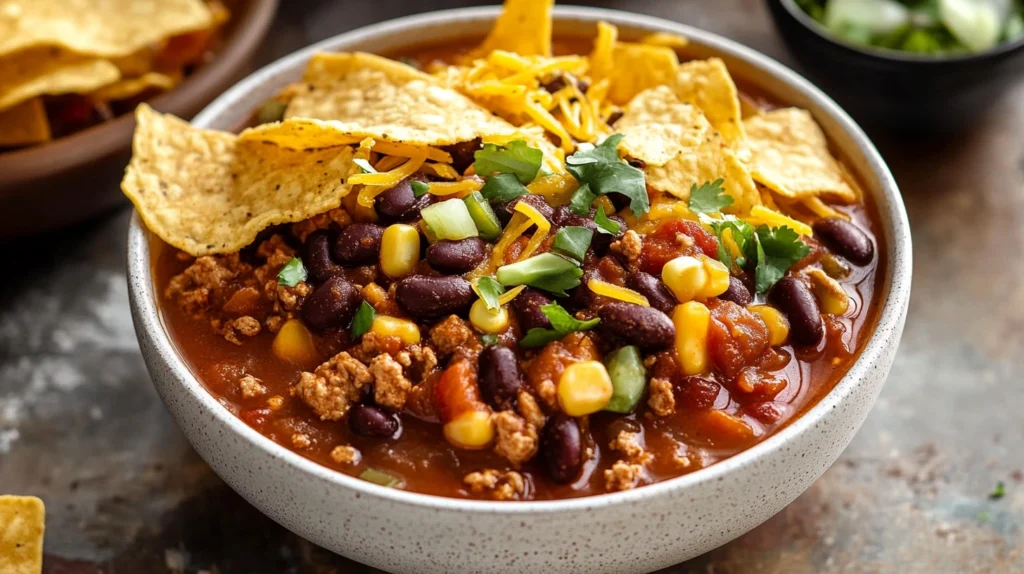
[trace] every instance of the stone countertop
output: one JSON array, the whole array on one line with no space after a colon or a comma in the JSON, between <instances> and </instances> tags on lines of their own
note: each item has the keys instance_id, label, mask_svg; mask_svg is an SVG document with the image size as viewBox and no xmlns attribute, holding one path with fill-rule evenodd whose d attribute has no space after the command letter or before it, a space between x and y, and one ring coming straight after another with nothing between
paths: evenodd
<instances>
[{"instance_id":1,"label":"stone countertop","mask_svg":"<svg viewBox=\"0 0 1024 574\"><path fill-rule=\"evenodd\" d=\"M915 251L914 292L902 347L878 404L845 454L808 492L764 525L720 549L665 571L673 573L786 573L893 572L929 574L951 572L1024 572L1024 352L1024 155L1024 82L1019 82L984 121L962 136L907 143L875 136L904 193L913 230ZM267 519L227 488L192 451L156 397L139 354L128 309L124 267L125 234L130 212L125 208L107 217L49 237L26 239L0 246L6 271L0 291L0 492L40 495L47 502L46 573L187 573L373 572L300 539ZM313 41L375 21L462 2L405 2L400 0L286 1L260 58L266 62ZM722 34L792 65L761 2L756 0L645 1L599 3L677 19ZM996 501L988 497L998 480L1006 483L1006 496Z\"/></svg>"}]
</instances>

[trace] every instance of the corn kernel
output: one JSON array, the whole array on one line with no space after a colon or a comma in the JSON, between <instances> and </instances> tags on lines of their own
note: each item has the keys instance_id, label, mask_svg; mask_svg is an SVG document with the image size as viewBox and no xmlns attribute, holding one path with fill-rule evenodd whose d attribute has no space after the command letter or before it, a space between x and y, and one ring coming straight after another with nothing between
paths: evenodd
<instances>
[{"instance_id":1,"label":"corn kernel","mask_svg":"<svg viewBox=\"0 0 1024 574\"><path fill-rule=\"evenodd\" d=\"M671 260L663 266L662 275L663 281L680 302L688 302L700 296L708 283L708 273L702 261L696 258L688 256L682 256Z\"/></svg>"},{"instance_id":2,"label":"corn kernel","mask_svg":"<svg viewBox=\"0 0 1024 574\"><path fill-rule=\"evenodd\" d=\"M485 410L468 410L443 426L443 432L446 439L455 446L466 449L483 449L492 442L495 432L494 423L489 412Z\"/></svg>"},{"instance_id":3,"label":"corn kernel","mask_svg":"<svg viewBox=\"0 0 1024 574\"><path fill-rule=\"evenodd\" d=\"M684 374L691 376L702 374L707 370L709 361L707 342L710 319L710 312L706 306L696 301L690 301L679 305L674 309L672 318L676 329L675 346Z\"/></svg>"},{"instance_id":4,"label":"corn kernel","mask_svg":"<svg viewBox=\"0 0 1024 574\"><path fill-rule=\"evenodd\" d=\"M387 299L387 293L380 285L371 282L362 289L361 294L366 301L375 307Z\"/></svg>"},{"instance_id":5,"label":"corn kernel","mask_svg":"<svg viewBox=\"0 0 1024 574\"><path fill-rule=\"evenodd\" d=\"M836 315L843 315L848 311L850 306L849 297L841 285L821 269L815 268L809 268L805 272L812 284L812 290L821 305L821 310L825 313Z\"/></svg>"},{"instance_id":6,"label":"corn kernel","mask_svg":"<svg viewBox=\"0 0 1024 574\"><path fill-rule=\"evenodd\" d=\"M749 310L759 315L764 322L768 329L769 335L769 342L771 346L778 346L784 344L788 338L790 326L788 321L784 315L775 308L765 305L753 305L748 307Z\"/></svg>"},{"instance_id":7,"label":"corn kernel","mask_svg":"<svg viewBox=\"0 0 1024 574\"><path fill-rule=\"evenodd\" d=\"M311 334L301 321L294 318L285 322L276 335L272 344L272 353L279 358L303 366L307 366L317 363L319 355Z\"/></svg>"},{"instance_id":8,"label":"corn kernel","mask_svg":"<svg viewBox=\"0 0 1024 574\"><path fill-rule=\"evenodd\" d=\"M721 262L716 259L710 258L704 255L700 255L699 258L702 262L707 273L708 280L700 294L700 298L712 298L722 294L728 289L730 282L730 273L728 268Z\"/></svg>"},{"instance_id":9,"label":"corn kernel","mask_svg":"<svg viewBox=\"0 0 1024 574\"><path fill-rule=\"evenodd\" d=\"M383 336L393 336L398 338L407 345L415 344L420 342L420 331L418 326L414 322L385 315L377 315L371 324L370 331Z\"/></svg>"},{"instance_id":10,"label":"corn kernel","mask_svg":"<svg viewBox=\"0 0 1024 574\"><path fill-rule=\"evenodd\" d=\"M505 307L499 306L496 312L489 310L482 299L478 299L472 306L470 310L469 317L471 324L484 333L500 333L506 330L509 325L509 314Z\"/></svg>"},{"instance_id":11,"label":"corn kernel","mask_svg":"<svg viewBox=\"0 0 1024 574\"><path fill-rule=\"evenodd\" d=\"M598 361L591 360L572 364L565 368L559 380L557 387L558 402L562 411L571 416L582 416L599 411L607 405L613 394L613 386L609 375L604 365Z\"/></svg>"},{"instance_id":12,"label":"corn kernel","mask_svg":"<svg viewBox=\"0 0 1024 574\"><path fill-rule=\"evenodd\" d=\"M420 239L419 232L416 227L404 224L393 224L386 229L382 237L381 244L380 261L383 272L390 277L395 278L401 277L412 272L419 261L420 247Z\"/></svg>"}]
</instances>

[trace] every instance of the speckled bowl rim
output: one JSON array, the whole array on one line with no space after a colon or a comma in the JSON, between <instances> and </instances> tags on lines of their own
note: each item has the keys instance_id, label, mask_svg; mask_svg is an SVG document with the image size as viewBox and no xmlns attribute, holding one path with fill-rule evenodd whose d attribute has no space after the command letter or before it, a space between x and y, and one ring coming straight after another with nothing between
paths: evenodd
<instances>
[{"instance_id":1,"label":"speckled bowl rim","mask_svg":"<svg viewBox=\"0 0 1024 574\"><path fill-rule=\"evenodd\" d=\"M769 438L733 456L699 471L628 491L552 501L497 502L452 498L387 488L338 472L301 456L268 439L231 413L203 386L179 356L158 313L151 271L149 245L150 235L135 212L128 233L129 289L133 296L137 323L157 332L151 334L155 351L165 360L176 380L214 416L253 447L314 477L366 496L426 508L484 514L544 514L597 509L636 501L718 480L756 461L781 451L792 438L811 431L831 410L839 408L859 384L872 376L870 369L899 338L900 328L883 328L887 317L900 318L909 304L911 279L911 240L906 212L895 180L869 138L839 106L809 82L775 60L721 36L664 19L615 10L559 5L554 12L556 20L595 21L604 20L624 27L681 34L717 52L746 62L763 73L774 76L814 103L818 112L827 115L854 140L883 196L876 198L882 220L892 226L892 237L887 237L888 256L878 324L857 359L837 385L813 407ZM331 51L334 44L361 42L384 35L400 34L448 20L494 20L501 8L490 6L432 12L392 20L359 29L316 43L266 66L233 87L196 116L194 123L203 127L230 109L232 105L284 70L300 65L318 51Z\"/></svg>"}]
</instances>

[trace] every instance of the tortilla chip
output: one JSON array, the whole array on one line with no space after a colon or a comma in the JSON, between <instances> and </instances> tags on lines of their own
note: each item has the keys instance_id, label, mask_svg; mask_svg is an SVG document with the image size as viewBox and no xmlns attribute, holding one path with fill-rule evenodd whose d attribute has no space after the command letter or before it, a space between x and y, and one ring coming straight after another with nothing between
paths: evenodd
<instances>
[{"instance_id":1,"label":"tortilla chip","mask_svg":"<svg viewBox=\"0 0 1024 574\"><path fill-rule=\"evenodd\" d=\"M601 21L598 25L598 37L590 57L592 81L596 83L606 78L610 79L611 83L607 98L615 104L624 105L640 93L648 89L671 83L679 66L677 55L671 47L639 43L618 42L617 37L617 27Z\"/></svg>"},{"instance_id":2,"label":"tortilla chip","mask_svg":"<svg viewBox=\"0 0 1024 574\"><path fill-rule=\"evenodd\" d=\"M35 98L0 112L0 147L9 147L35 144L49 141L52 137L48 120L44 106L40 98Z\"/></svg>"},{"instance_id":3,"label":"tortilla chip","mask_svg":"<svg viewBox=\"0 0 1024 574\"><path fill-rule=\"evenodd\" d=\"M144 103L136 111L137 126L133 141L133 156L122 182L122 190L135 205L148 228L168 243L195 256L236 251L252 242L261 230L272 225L299 221L338 207L351 188L344 182L356 170L351 147L336 147L313 151L298 151L256 142L242 142L233 134L198 129L172 116L157 113Z\"/></svg>"},{"instance_id":4,"label":"tortilla chip","mask_svg":"<svg viewBox=\"0 0 1024 574\"><path fill-rule=\"evenodd\" d=\"M447 145L490 136L500 137L516 134L516 128L457 92L440 85L438 80L407 65L369 54L353 53L349 54L319 54L313 57L304 75L305 87L299 87L286 109L286 122L258 126L241 133L241 139L265 141L295 149L354 143L368 136L380 141L420 145Z\"/></svg>"},{"instance_id":5,"label":"tortilla chip","mask_svg":"<svg viewBox=\"0 0 1024 574\"><path fill-rule=\"evenodd\" d=\"M707 137L698 147L685 150L663 166L645 167L647 185L654 189L667 192L683 200L689 200L691 187L722 178L724 191L734 198L734 204L724 210L730 213L747 214L751 207L761 203L757 189L749 171L729 144L715 131L709 130Z\"/></svg>"},{"instance_id":6,"label":"tortilla chip","mask_svg":"<svg viewBox=\"0 0 1024 574\"><path fill-rule=\"evenodd\" d=\"M647 35L641 38L640 42L644 44L663 46L674 48L681 48L686 47L689 43L688 39L680 35L664 32L655 32Z\"/></svg>"},{"instance_id":7,"label":"tortilla chip","mask_svg":"<svg viewBox=\"0 0 1024 574\"><path fill-rule=\"evenodd\" d=\"M152 89L163 91L171 90L182 78L179 72L176 77L158 72L147 72L141 76L132 78L125 78L92 92L91 97L101 101L111 101L128 99Z\"/></svg>"},{"instance_id":8,"label":"tortilla chip","mask_svg":"<svg viewBox=\"0 0 1024 574\"><path fill-rule=\"evenodd\" d=\"M80 54L107 57L118 57L130 55L147 46L159 43L172 36L211 28L215 18L203 0L92 0L84 3L80 0L6 0L0 8L0 56L39 46L59 46Z\"/></svg>"},{"instance_id":9,"label":"tortilla chip","mask_svg":"<svg viewBox=\"0 0 1024 574\"><path fill-rule=\"evenodd\" d=\"M114 82L120 78L120 74L116 66L107 61L89 58L55 48L39 48L24 51L10 57L0 58L0 111L40 95L48 94L53 95L68 93L86 93Z\"/></svg>"},{"instance_id":10,"label":"tortilla chip","mask_svg":"<svg viewBox=\"0 0 1024 574\"><path fill-rule=\"evenodd\" d=\"M676 93L682 101L693 104L702 110L713 127L730 143L743 141L744 135L738 91L723 61L718 58L685 62L679 66L675 81Z\"/></svg>"},{"instance_id":11,"label":"tortilla chip","mask_svg":"<svg viewBox=\"0 0 1024 574\"><path fill-rule=\"evenodd\" d=\"M487 54L495 50L503 50L525 56L551 56L552 22L551 13L554 0L505 0L503 9L490 32L481 45L473 53L478 55Z\"/></svg>"},{"instance_id":12,"label":"tortilla chip","mask_svg":"<svg viewBox=\"0 0 1024 574\"><path fill-rule=\"evenodd\" d=\"M670 87L660 86L637 95L623 110L623 116L615 123L615 131L623 134L624 138L619 147L627 156L641 160L648 166L663 166L684 150L698 147L712 128L700 109L688 104L681 103Z\"/></svg>"},{"instance_id":13,"label":"tortilla chip","mask_svg":"<svg viewBox=\"0 0 1024 574\"><path fill-rule=\"evenodd\" d=\"M830 153L825 135L807 110L788 108L763 113L750 118L744 122L752 158L750 165L754 178L780 195L794 199L823 195L849 202L856 200L856 193L846 180L840 165Z\"/></svg>"},{"instance_id":14,"label":"tortilla chip","mask_svg":"<svg viewBox=\"0 0 1024 574\"><path fill-rule=\"evenodd\" d=\"M45 507L43 501L35 497L9 496L0 496L0 572L7 574L39 574L42 570L44 533L45 529Z\"/></svg>"}]
</instances>

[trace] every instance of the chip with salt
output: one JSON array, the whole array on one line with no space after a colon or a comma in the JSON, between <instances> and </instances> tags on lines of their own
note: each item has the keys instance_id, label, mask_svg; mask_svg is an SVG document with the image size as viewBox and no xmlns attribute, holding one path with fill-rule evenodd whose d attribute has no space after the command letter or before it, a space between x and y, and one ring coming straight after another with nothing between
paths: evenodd
<instances>
[{"instance_id":1,"label":"chip with salt","mask_svg":"<svg viewBox=\"0 0 1024 574\"><path fill-rule=\"evenodd\" d=\"M751 154L750 168L756 180L782 196L797 199L813 196L826 196L848 202L856 200L856 193L846 180L840 165L830 153L825 135L808 111L796 108L786 108L763 113L752 117L744 121Z\"/></svg>"},{"instance_id":2,"label":"chip with salt","mask_svg":"<svg viewBox=\"0 0 1024 574\"><path fill-rule=\"evenodd\" d=\"M663 166L684 150L698 147L712 128L701 110L689 104L681 103L669 86L661 86L639 93L623 110L623 116L615 123L615 130L624 136L619 148L630 157L641 160L651 166Z\"/></svg>"},{"instance_id":3,"label":"chip with salt","mask_svg":"<svg viewBox=\"0 0 1024 574\"><path fill-rule=\"evenodd\" d=\"M211 28L215 23L214 14L203 0L92 0L86 3L79 0L7 0L0 5L0 57L28 48L43 46L59 46L83 55L110 57L128 56L147 46L159 43L172 36Z\"/></svg>"},{"instance_id":4,"label":"chip with salt","mask_svg":"<svg viewBox=\"0 0 1024 574\"><path fill-rule=\"evenodd\" d=\"M133 141L133 156L122 182L122 190L135 205L148 228L168 243L195 256L236 251L254 240L260 230L272 225L299 221L337 207L350 188L344 181L356 170L351 147L335 147L312 151L294 150L258 142L241 142L234 134L198 129L172 116L159 114L143 103L136 111L137 126Z\"/></svg>"},{"instance_id":5,"label":"chip with salt","mask_svg":"<svg viewBox=\"0 0 1024 574\"><path fill-rule=\"evenodd\" d=\"M723 61L717 57L704 60L696 60L683 63L679 66L675 81L676 93L682 101L693 104L702 110L713 127L730 143L743 141L744 135L738 91Z\"/></svg>"},{"instance_id":6,"label":"chip with salt","mask_svg":"<svg viewBox=\"0 0 1024 574\"><path fill-rule=\"evenodd\" d=\"M261 125L242 132L242 140L258 140L296 149L355 143L369 136L379 141L429 146L454 144L480 138L515 135L516 128L457 92L441 85L438 80L402 63L363 53L317 54L309 63L301 85L294 89L295 94L287 106L284 122Z\"/></svg>"},{"instance_id":7,"label":"chip with salt","mask_svg":"<svg viewBox=\"0 0 1024 574\"><path fill-rule=\"evenodd\" d=\"M678 57L672 48L662 45L622 42L617 40L618 32L616 27L601 21L598 25L598 36L593 50L590 56L592 80L596 83L608 77L611 83L607 96L612 103L624 105L640 92L657 86L671 83L679 67Z\"/></svg>"},{"instance_id":8,"label":"chip with salt","mask_svg":"<svg viewBox=\"0 0 1024 574\"><path fill-rule=\"evenodd\" d=\"M525 56L551 56L552 23L551 14L554 0L505 0L502 11L488 35L480 46L473 51L474 55L487 54L496 50L503 50Z\"/></svg>"},{"instance_id":9,"label":"chip with salt","mask_svg":"<svg viewBox=\"0 0 1024 574\"><path fill-rule=\"evenodd\" d=\"M4 574L38 574L42 573L43 551L43 543L45 528L45 507L43 501L36 497L2 495L0 499L0 571Z\"/></svg>"},{"instance_id":10,"label":"chip with salt","mask_svg":"<svg viewBox=\"0 0 1024 574\"><path fill-rule=\"evenodd\" d=\"M181 79L181 72L172 75L156 72L148 72L138 77L125 78L96 90L89 95L95 99L101 101L112 101L128 99L151 90L167 91L173 88Z\"/></svg>"},{"instance_id":11,"label":"chip with salt","mask_svg":"<svg viewBox=\"0 0 1024 574\"><path fill-rule=\"evenodd\" d=\"M108 61L86 57L52 47L29 49L11 56L0 59L0 111L30 99L45 94L86 93L117 81L120 77L120 73L116 66Z\"/></svg>"},{"instance_id":12,"label":"chip with salt","mask_svg":"<svg viewBox=\"0 0 1024 574\"><path fill-rule=\"evenodd\" d=\"M38 98L34 98L0 112L0 147L9 147L34 144L49 141L51 137L50 127L42 100Z\"/></svg>"}]
</instances>

